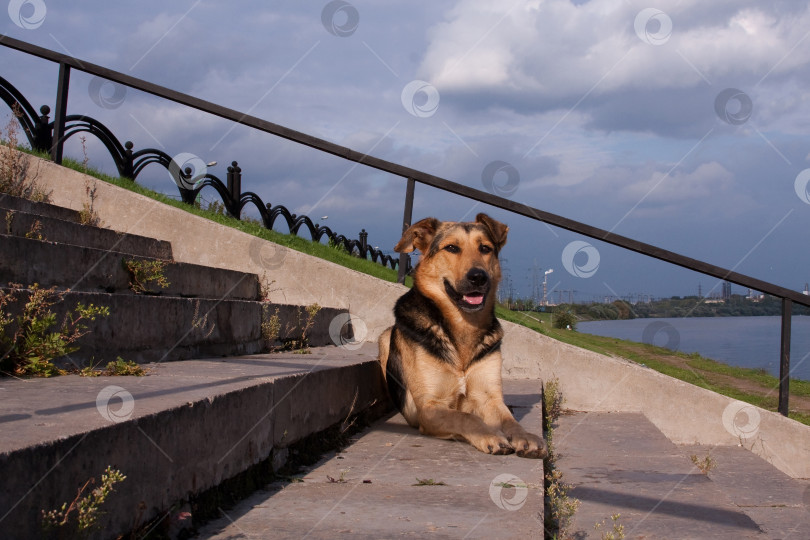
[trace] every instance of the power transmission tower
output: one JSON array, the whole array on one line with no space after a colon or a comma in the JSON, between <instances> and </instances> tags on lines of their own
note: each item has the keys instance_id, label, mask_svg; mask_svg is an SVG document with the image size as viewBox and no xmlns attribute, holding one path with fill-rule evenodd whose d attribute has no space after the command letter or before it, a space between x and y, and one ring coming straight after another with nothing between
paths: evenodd
<instances>
[{"instance_id":1,"label":"power transmission tower","mask_svg":"<svg viewBox=\"0 0 810 540\"><path fill-rule=\"evenodd\" d=\"M535 305L540 305L541 300L540 295L540 288L539 273L540 269L535 259L533 267L531 270L532 272L532 291L531 296L534 301Z\"/></svg>"}]
</instances>

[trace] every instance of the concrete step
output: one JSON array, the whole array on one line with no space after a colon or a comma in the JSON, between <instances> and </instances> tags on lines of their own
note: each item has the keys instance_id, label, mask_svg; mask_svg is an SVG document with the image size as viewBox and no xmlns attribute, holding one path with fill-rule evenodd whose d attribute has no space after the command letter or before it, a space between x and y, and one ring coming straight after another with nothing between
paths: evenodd
<instances>
[{"instance_id":1,"label":"concrete step","mask_svg":"<svg viewBox=\"0 0 810 540\"><path fill-rule=\"evenodd\" d=\"M198 538L375 538L426 537L449 538L543 538L543 461L518 458L514 455L494 456L483 454L465 443L427 437L407 425L401 415L397 414L374 423L349 446L337 453L331 453L292 483L275 482L230 509L222 509L221 517L200 529ZM513 408L516 417L529 431L540 432L542 427L541 382L536 380L508 381L504 382L506 402Z\"/></svg>"},{"instance_id":2,"label":"concrete step","mask_svg":"<svg viewBox=\"0 0 810 540\"><path fill-rule=\"evenodd\" d=\"M37 215L42 217L58 219L75 223L79 223L79 211L43 202L36 202L6 194L3 194L0 198L0 209L12 210Z\"/></svg>"},{"instance_id":3,"label":"concrete step","mask_svg":"<svg viewBox=\"0 0 810 540\"><path fill-rule=\"evenodd\" d=\"M720 488L733 505L750 517L764 532L768 538L804 538L810 536L810 479L800 480L794 479L742 446L712 446L695 445L678 447L688 459L694 454L700 459L708 455L712 456L717 465L709 472L708 478Z\"/></svg>"},{"instance_id":4,"label":"concrete step","mask_svg":"<svg viewBox=\"0 0 810 540\"><path fill-rule=\"evenodd\" d=\"M104 366L118 357L139 363L172 361L203 357L258 353L270 346L282 346L288 341L301 339L305 326L309 326L306 333L308 346L315 347L340 343L333 321L341 322L349 317L346 311L332 308L321 308L310 321L306 307L281 305L234 299L197 299L163 296L136 295L67 291L62 300L51 307L58 324L79 304L109 307L110 315L88 323L89 332L75 343L80 349L55 363L66 368L80 368L91 364ZM279 336L275 343L266 343L261 334L263 312L265 319L277 315L279 323ZM18 301L8 307L8 312L14 317L21 312L29 291L21 291Z\"/></svg>"},{"instance_id":5,"label":"concrete step","mask_svg":"<svg viewBox=\"0 0 810 540\"><path fill-rule=\"evenodd\" d=\"M307 355L291 353L184 361L151 366L148 376L83 378L76 376L28 380L0 379L0 474L4 480L0 496L0 529L4 538L41 538L40 513L75 499L77 491L90 477L98 477L109 464L127 476L102 507L100 532L90 538L112 538L180 509L189 509L196 520L198 516L215 514L224 501L268 480L285 465L307 457L306 453L338 441L354 422L378 417L388 408L374 346L366 346L355 351L332 347L314 349Z\"/></svg>"},{"instance_id":6,"label":"concrete step","mask_svg":"<svg viewBox=\"0 0 810 540\"><path fill-rule=\"evenodd\" d=\"M103 366L119 357L139 363L172 361L207 356L257 353L265 347L260 332L262 306L259 302L223 299L191 299L187 298L67 291L63 300L51 307L58 324L79 304L109 307L110 315L88 323L89 332L75 343L80 349L56 363L69 368L95 364ZM16 315L21 309L21 303L17 303L9 312Z\"/></svg>"},{"instance_id":7,"label":"concrete step","mask_svg":"<svg viewBox=\"0 0 810 540\"><path fill-rule=\"evenodd\" d=\"M36 283L46 287L55 285L61 288L85 291L104 291L112 293L132 293L132 276L125 266L125 260L140 263L157 259L137 257L111 249L99 249L6 235L0 235L0 285L12 282L28 285ZM179 296L188 298L233 299L260 300L259 280L257 275L187 263L175 263L167 261L162 272L169 284L165 289L153 283L146 286L149 293L167 296Z\"/></svg>"},{"instance_id":8,"label":"concrete step","mask_svg":"<svg viewBox=\"0 0 810 540\"><path fill-rule=\"evenodd\" d=\"M785 532L803 531L796 538L805 537L810 528L807 500L802 504L802 493L807 498L808 483L792 479L743 447L679 447L672 443L641 413L574 412L560 417L553 433L554 446L559 457L555 466L563 473L563 482L572 485L569 495L581 502L569 532L574 538L601 537L593 526L604 521L603 532L610 532L612 526L611 515L618 513L627 538L683 539L688 538L779 538ZM704 476L691 460L689 456L705 457L709 450L717 460L717 469Z\"/></svg>"},{"instance_id":9,"label":"concrete step","mask_svg":"<svg viewBox=\"0 0 810 540\"><path fill-rule=\"evenodd\" d=\"M131 254L137 256L171 260L172 256L171 246L168 242L145 237L123 233L104 228L95 227L52 217L44 217L34 213L5 209L0 206L0 223L3 227L0 231L8 235L43 239L55 243L76 245Z\"/></svg>"}]
</instances>

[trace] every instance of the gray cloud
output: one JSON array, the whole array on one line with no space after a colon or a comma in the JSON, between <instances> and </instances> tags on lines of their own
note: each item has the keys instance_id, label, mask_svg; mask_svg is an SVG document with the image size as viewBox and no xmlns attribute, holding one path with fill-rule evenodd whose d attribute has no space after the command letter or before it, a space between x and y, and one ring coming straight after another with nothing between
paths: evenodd
<instances>
[{"instance_id":1,"label":"gray cloud","mask_svg":"<svg viewBox=\"0 0 810 540\"><path fill-rule=\"evenodd\" d=\"M512 199L607 229L619 224L617 232L731 267L789 211L794 211L740 268L797 290L809 278L810 254L792 249L810 226L810 207L794 195L793 180L808 164L810 50L804 40L810 20L808 7L798 2L681 2L671 8L672 33L663 45L650 45L637 36L633 21L642 8L625 3L550 1L498 5L480 0L443 1L422 5L397 0L381 6L356 2L360 23L349 37L330 35L321 22L323 3L279 2L141 2L133 5L92 0L74 5L49 2L45 23L33 31L6 22L0 32L67 53L399 163L482 189L481 171L494 160L511 164L521 177ZM138 148L157 146L169 153L190 152L220 164L211 171L223 178L227 164L236 159L244 171L243 185L271 203L329 216L327 224L349 235L366 228L373 243L390 248L398 237L404 180L332 157L131 91L115 111L97 106L88 95L89 78L74 70L69 108L98 118ZM510 240L504 252L515 277L533 264L559 268L560 253L575 235L418 186L415 215L455 219L485 209L511 224ZM650 280L639 257L601 246L600 278L619 292L645 285L653 295L693 293L695 275L667 270L667 280ZM54 101L56 67L0 48L3 76L22 89L36 106ZM421 118L409 114L401 104L401 90L416 78L434 85L441 97L435 114ZM737 126L722 121L715 112L715 98L726 88L738 88L752 99L752 116ZM149 170L142 182L167 191L174 189L164 170ZM89 142L91 161L110 171L111 161L97 143ZM560 272L561 288L576 288L575 280ZM630 271L638 265L644 278Z\"/></svg>"}]
</instances>

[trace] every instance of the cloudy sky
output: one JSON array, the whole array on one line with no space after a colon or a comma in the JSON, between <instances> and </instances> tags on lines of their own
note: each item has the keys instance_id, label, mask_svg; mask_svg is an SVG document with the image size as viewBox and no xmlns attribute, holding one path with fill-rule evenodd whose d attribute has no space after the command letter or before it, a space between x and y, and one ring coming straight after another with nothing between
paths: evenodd
<instances>
[{"instance_id":1,"label":"cloudy sky","mask_svg":"<svg viewBox=\"0 0 810 540\"><path fill-rule=\"evenodd\" d=\"M309 0L220 2L193 0L123 2L12 0L0 25L2 33L263 118L333 142L620 234L797 290L810 280L810 170L810 60L810 6L804 2L603 0L382 2ZM372 243L390 251L400 232L405 181L131 90L127 91L74 70L68 112L96 117L137 148L157 147L172 155L187 152L219 164L208 171L224 178L226 164L236 159L243 170L243 189L312 217L349 236L368 229ZM514 292L527 296L546 270L553 299L573 297L583 301L611 295L686 295L721 291L716 279L678 269L602 243L417 185L414 218L434 216L447 220L469 219L482 210L511 225L510 240L503 253ZM0 47L1 75L21 90L36 107L55 102L56 66ZM166 171L148 168L139 181L161 191L176 192ZM113 162L94 141L87 141L92 164L112 173ZM76 139L68 145L67 154L82 156Z\"/></svg>"}]
</instances>

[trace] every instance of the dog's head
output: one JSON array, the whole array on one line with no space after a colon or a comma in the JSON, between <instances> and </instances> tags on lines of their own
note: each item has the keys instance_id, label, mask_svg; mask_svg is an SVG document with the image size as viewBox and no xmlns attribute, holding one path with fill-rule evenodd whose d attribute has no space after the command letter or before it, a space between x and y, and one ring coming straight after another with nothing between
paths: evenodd
<instances>
[{"instance_id":1,"label":"dog's head","mask_svg":"<svg viewBox=\"0 0 810 540\"><path fill-rule=\"evenodd\" d=\"M441 305L451 303L463 312L474 313L492 305L496 289L501 277L498 254L506 242L508 227L484 214L477 214L475 222L441 222L434 218L423 219L406 230L394 249L398 252L407 253L417 249L423 254L414 272L415 284L421 292Z\"/></svg>"}]
</instances>

